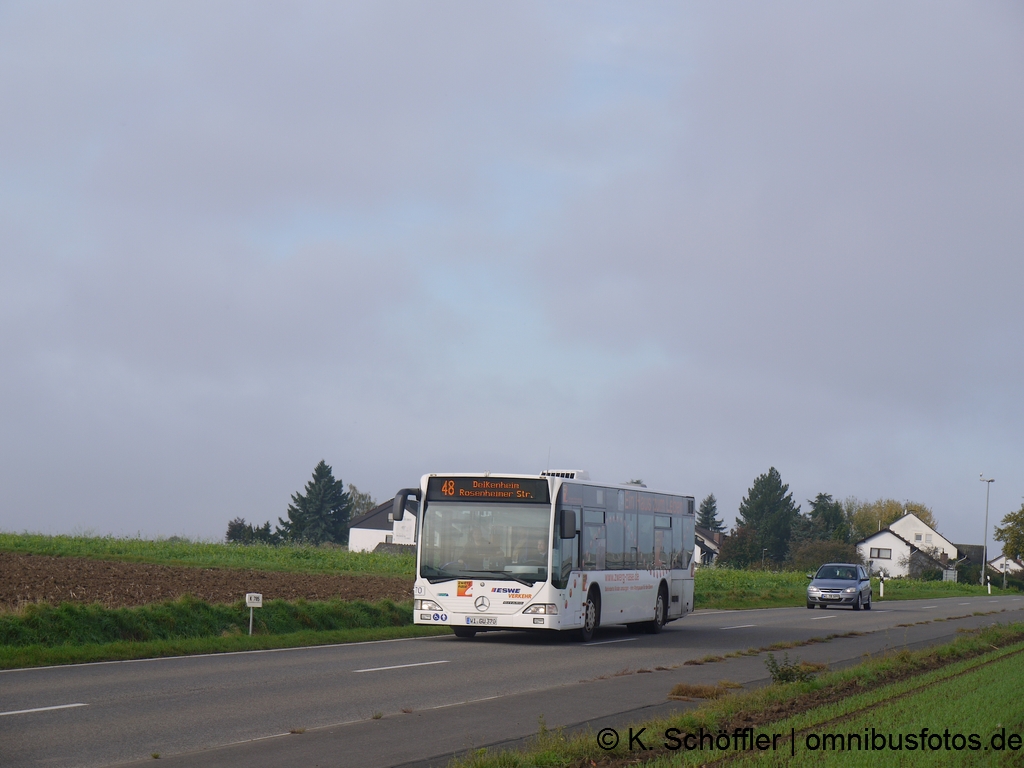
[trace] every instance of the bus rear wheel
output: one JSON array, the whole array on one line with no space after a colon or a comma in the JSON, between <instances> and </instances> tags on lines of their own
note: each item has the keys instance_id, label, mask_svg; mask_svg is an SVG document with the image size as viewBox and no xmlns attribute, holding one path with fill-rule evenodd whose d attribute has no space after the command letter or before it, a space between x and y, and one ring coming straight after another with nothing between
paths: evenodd
<instances>
[{"instance_id":1,"label":"bus rear wheel","mask_svg":"<svg viewBox=\"0 0 1024 768\"><path fill-rule=\"evenodd\" d=\"M661 632L665 625L667 620L666 612L667 608L666 592L663 585L659 590L656 606L655 618L645 625L646 631L651 634L657 634Z\"/></svg>"},{"instance_id":2,"label":"bus rear wheel","mask_svg":"<svg viewBox=\"0 0 1024 768\"><path fill-rule=\"evenodd\" d=\"M583 625L579 632L579 637L582 642L589 642L593 637L600 622L600 598L597 591L593 590L588 593L586 602L584 606Z\"/></svg>"},{"instance_id":3,"label":"bus rear wheel","mask_svg":"<svg viewBox=\"0 0 1024 768\"><path fill-rule=\"evenodd\" d=\"M464 627L458 626L453 627L453 631L456 637L461 638L467 639L472 638L476 635L476 630Z\"/></svg>"}]
</instances>

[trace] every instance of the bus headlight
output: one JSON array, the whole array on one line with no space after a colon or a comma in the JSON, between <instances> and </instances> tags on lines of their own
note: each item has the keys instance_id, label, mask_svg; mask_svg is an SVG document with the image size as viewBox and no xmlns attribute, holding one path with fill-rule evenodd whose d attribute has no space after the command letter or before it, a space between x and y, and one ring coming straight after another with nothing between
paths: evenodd
<instances>
[{"instance_id":1,"label":"bus headlight","mask_svg":"<svg viewBox=\"0 0 1024 768\"><path fill-rule=\"evenodd\" d=\"M535 604L524 609L523 614L537 614L554 615L558 613L557 604Z\"/></svg>"},{"instance_id":2,"label":"bus headlight","mask_svg":"<svg viewBox=\"0 0 1024 768\"><path fill-rule=\"evenodd\" d=\"M414 610L435 611L443 611L442 607L434 601L425 599L414 599Z\"/></svg>"}]
</instances>

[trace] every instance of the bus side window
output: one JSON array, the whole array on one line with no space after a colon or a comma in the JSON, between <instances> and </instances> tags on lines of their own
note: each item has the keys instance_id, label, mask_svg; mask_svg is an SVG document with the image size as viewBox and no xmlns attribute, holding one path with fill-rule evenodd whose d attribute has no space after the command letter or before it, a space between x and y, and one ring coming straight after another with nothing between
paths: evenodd
<instances>
[{"instance_id":1,"label":"bus side window","mask_svg":"<svg viewBox=\"0 0 1024 768\"><path fill-rule=\"evenodd\" d=\"M672 568L681 568L688 566L688 561L684 567L683 561L684 559L683 548L683 524L686 516L673 516L672 523Z\"/></svg>"},{"instance_id":2,"label":"bus side window","mask_svg":"<svg viewBox=\"0 0 1024 768\"><path fill-rule=\"evenodd\" d=\"M655 559L654 514L642 512L638 514L638 530L637 534L638 548L638 562L637 567L648 569L654 567Z\"/></svg>"},{"instance_id":3,"label":"bus side window","mask_svg":"<svg viewBox=\"0 0 1024 768\"><path fill-rule=\"evenodd\" d=\"M605 525L584 524L583 533L583 561L582 566L583 570L604 570L606 566L605 560L606 554L606 548Z\"/></svg>"},{"instance_id":4,"label":"bus side window","mask_svg":"<svg viewBox=\"0 0 1024 768\"><path fill-rule=\"evenodd\" d=\"M638 562L637 521L638 513L628 511L624 513L624 537L622 569L634 569L638 567Z\"/></svg>"},{"instance_id":5,"label":"bus side window","mask_svg":"<svg viewBox=\"0 0 1024 768\"><path fill-rule=\"evenodd\" d=\"M610 570L617 570L623 568L624 534L625 536L624 524L625 513L608 511L606 518L607 522L606 531L606 568Z\"/></svg>"},{"instance_id":6,"label":"bus side window","mask_svg":"<svg viewBox=\"0 0 1024 768\"><path fill-rule=\"evenodd\" d=\"M682 567L688 568L693 555L693 550L695 519L693 515L685 515L682 519L682 540L681 544L682 554Z\"/></svg>"}]
</instances>

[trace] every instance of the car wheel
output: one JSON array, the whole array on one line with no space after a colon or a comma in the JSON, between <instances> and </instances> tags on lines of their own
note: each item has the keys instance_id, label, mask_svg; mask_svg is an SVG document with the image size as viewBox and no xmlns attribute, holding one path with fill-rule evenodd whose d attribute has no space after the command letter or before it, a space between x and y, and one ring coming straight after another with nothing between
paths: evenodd
<instances>
[{"instance_id":1,"label":"car wheel","mask_svg":"<svg viewBox=\"0 0 1024 768\"><path fill-rule=\"evenodd\" d=\"M473 638L477 631L473 629L466 628L466 627L457 626L453 627L453 631L456 637L466 639Z\"/></svg>"},{"instance_id":2,"label":"car wheel","mask_svg":"<svg viewBox=\"0 0 1024 768\"><path fill-rule=\"evenodd\" d=\"M864 606L865 610L871 610L872 605L870 592L868 598L868 599Z\"/></svg>"},{"instance_id":3,"label":"car wheel","mask_svg":"<svg viewBox=\"0 0 1024 768\"><path fill-rule=\"evenodd\" d=\"M858 594L852 607L853 611L857 611L861 610L862 603L861 602L861 596L862 595Z\"/></svg>"},{"instance_id":4,"label":"car wheel","mask_svg":"<svg viewBox=\"0 0 1024 768\"><path fill-rule=\"evenodd\" d=\"M814 608L814 604L810 602L809 601L806 605L807 609L812 609Z\"/></svg>"}]
</instances>

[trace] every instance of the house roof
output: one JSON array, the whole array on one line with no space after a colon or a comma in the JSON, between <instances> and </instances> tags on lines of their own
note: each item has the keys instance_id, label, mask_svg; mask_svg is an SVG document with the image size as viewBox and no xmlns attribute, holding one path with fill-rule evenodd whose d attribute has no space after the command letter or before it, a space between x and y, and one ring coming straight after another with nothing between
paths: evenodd
<instances>
[{"instance_id":1,"label":"house roof","mask_svg":"<svg viewBox=\"0 0 1024 768\"><path fill-rule=\"evenodd\" d=\"M892 535L912 548L916 546L888 527L886 527L855 543L855 546L859 546L870 541L870 540L883 534L887 534Z\"/></svg>"},{"instance_id":2,"label":"house roof","mask_svg":"<svg viewBox=\"0 0 1024 768\"><path fill-rule=\"evenodd\" d=\"M952 564L945 564L938 560L922 549L888 528L884 528L879 531L857 542L855 546L859 546L868 542L883 533L887 533L898 539L909 547L911 555L918 553L923 557L933 562L938 568L943 569L952 568Z\"/></svg>"},{"instance_id":3,"label":"house roof","mask_svg":"<svg viewBox=\"0 0 1024 768\"><path fill-rule=\"evenodd\" d=\"M377 506L365 513L351 520L349 527L353 528L383 530L392 530L394 525L387 517L393 508L393 500L389 500ZM411 499L406 506L406 512L416 516L418 512L418 503Z\"/></svg>"},{"instance_id":4,"label":"house roof","mask_svg":"<svg viewBox=\"0 0 1024 768\"><path fill-rule=\"evenodd\" d=\"M715 539L715 533L708 529L697 526L695 529L695 535L700 545L705 549L716 552L720 552L720 545Z\"/></svg>"},{"instance_id":5,"label":"house roof","mask_svg":"<svg viewBox=\"0 0 1024 768\"><path fill-rule=\"evenodd\" d=\"M983 545L977 544L954 544L956 547L961 557L966 557L971 563L980 564L984 558L984 549Z\"/></svg>"}]
</instances>

